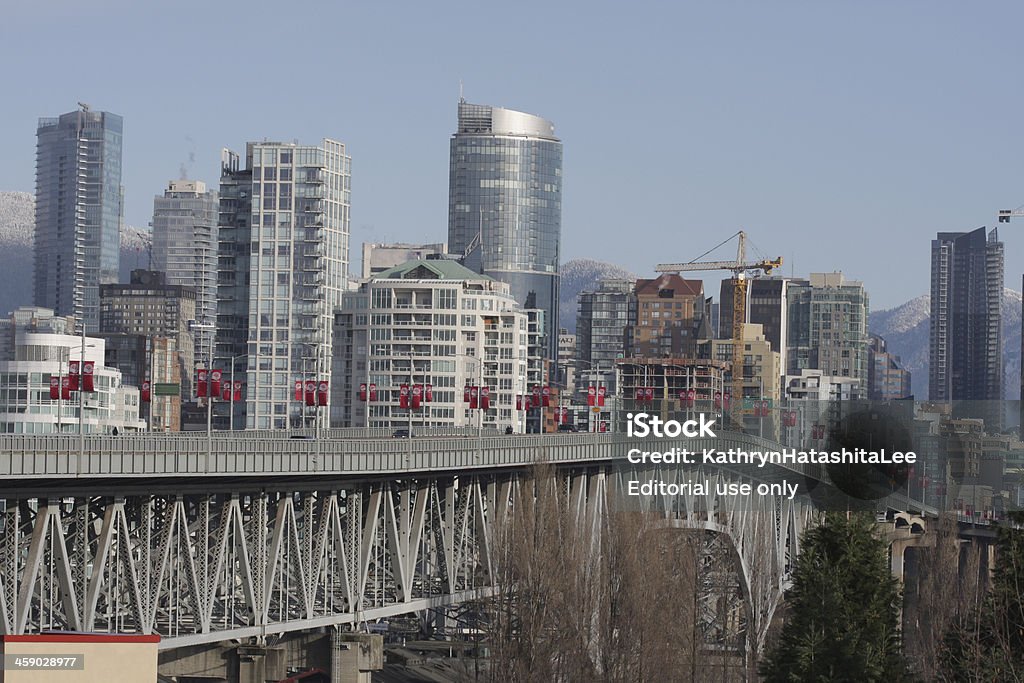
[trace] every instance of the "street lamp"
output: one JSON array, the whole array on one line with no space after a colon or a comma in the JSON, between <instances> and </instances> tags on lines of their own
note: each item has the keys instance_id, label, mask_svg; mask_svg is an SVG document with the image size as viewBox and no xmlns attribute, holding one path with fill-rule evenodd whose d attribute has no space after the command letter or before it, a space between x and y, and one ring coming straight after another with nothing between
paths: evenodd
<instances>
[{"instance_id":1,"label":"street lamp","mask_svg":"<svg viewBox=\"0 0 1024 683\"><path fill-rule=\"evenodd\" d=\"M595 401L594 410L589 410L590 406L588 406L588 422L594 422L593 432L598 433L601 420L600 413L601 413L598 396L602 381L601 377L603 373L600 362L596 362L579 359L574 359L573 364L583 364L590 368L593 377L596 384L595 389ZM591 413L597 413L598 417L595 421L590 420ZM614 396L610 398L614 401Z\"/></svg>"},{"instance_id":2,"label":"street lamp","mask_svg":"<svg viewBox=\"0 0 1024 683\"><path fill-rule=\"evenodd\" d=\"M483 386L483 358L468 354L455 353L454 356L468 359L476 363L478 368L478 393ZM483 411L481 407L479 411L478 420L478 438L482 438ZM478 402L482 401L482 398L478 394ZM478 405L482 405L482 403L478 403Z\"/></svg>"},{"instance_id":3,"label":"street lamp","mask_svg":"<svg viewBox=\"0 0 1024 683\"><path fill-rule=\"evenodd\" d=\"M227 360L230 364L230 375L229 373L230 383L231 399L229 402L229 431L233 431L234 403L235 403L234 398L235 368L237 360L248 357L248 353L242 353L231 358L221 357L221 360Z\"/></svg>"},{"instance_id":4,"label":"street lamp","mask_svg":"<svg viewBox=\"0 0 1024 683\"><path fill-rule=\"evenodd\" d=\"M212 453L212 410L213 398L209 390L210 384L210 372L212 372L215 331L216 327L213 323L198 323L193 320L188 322L190 331L199 330L209 330L212 332L208 336L209 343L208 348L207 377L207 432L208 458Z\"/></svg>"},{"instance_id":5,"label":"street lamp","mask_svg":"<svg viewBox=\"0 0 1024 683\"><path fill-rule=\"evenodd\" d=\"M84 436L84 386L79 385L79 417L78 421L79 441L79 457L76 466L76 472L80 473L81 464L84 457L84 445L85 441ZM85 348L95 348L96 344L85 344L85 325L83 320L82 324L80 357L79 361L80 382L84 382L84 374L85 352ZM68 362L70 367L70 358L72 349L68 347ZM58 405L58 413L60 409L60 405Z\"/></svg>"},{"instance_id":6,"label":"street lamp","mask_svg":"<svg viewBox=\"0 0 1024 683\"><path fill-rule=\"evenodd\" d=\"M304 390L307 380L307 363L311 358L314 362L313 376L318 386L322 375L320 365L322 345L316 342L294 342L294 344L300 347L310 348L314 350L313 354L302 353L302 379ZM321 419L319 408L315 401L314 406L316 412L314 414L314 429L318 438ZM301 426L305 429L307 409L304 401L300 403L300 410Z\"/></svg>"}]
</instances>

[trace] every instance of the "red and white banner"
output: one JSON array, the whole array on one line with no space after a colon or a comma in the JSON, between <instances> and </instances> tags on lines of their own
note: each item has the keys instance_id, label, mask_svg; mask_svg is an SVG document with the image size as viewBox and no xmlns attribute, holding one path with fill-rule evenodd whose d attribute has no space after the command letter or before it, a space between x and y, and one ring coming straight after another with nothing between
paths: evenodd
<instances>
[{"instance_id":1,"label":"red and white banner","mask_svg":"<svg viewBox=\"0 0 1024 683\"><path fill-rule=\"evenodd\" d=\"M359 386L359 400L366 402L368 394L367 393L367 384L362 382Z\"/></svg>"},{"instance_id":2,"label":"red and white banner","mask_svg":"<svg viewBox=\"0 0 1024 683\"><path fill-rule=\"evenodd\" d=\"M550 399L551 391L549 386L545 386L541 388L542 404L543 407L550 407Z\"/></svg>"},{"instance_id":3,"label":"red and white banner","mask_svg":"<svg viewBox=\"0 0 1024 683\"><path fill-rule=\"evenodd\" d=\"M70 377L64 376L61 380L61 400L69 400L71 391L71 382Z\"/></svg>"},{"instance_id":4,"label":"red and white banner","mask_svg":"<svg viewBox=\"0 0 1024 683\"><path fill-rule=\"evenodd\" d=\"M687 390L686 398L688 407L692 408L695 407L696 399L696 390L692 388Z\"/></svg>"},{"instance_id":5,"label":"red and white banner","mask_svg":"<svg viewBox=\"0 0 1024 683\"><path fill-rule=\"evenodd\" d=\"M595 406L596 400L596 389L593 385L589 385L587 392L587 406L591 407Z\"/></svg>"},{"instance_id":6,"label":"red and white banner","mask_svg":"<svg viewBox=\"0 0 1024 683\"><path fill-rule=\"evenodd\" d=\"M211 383L210 394L213 397L220 397L222 393L221 387L222 373L222 369L212 369L210 373L210 379Z\"/></svg>"},{"instance_id":7,"label":"red and white banner","mask_svg":"<svg viewBox=\"0 0 1024 683\"><path fill-rule=\"evenodd\" d=\"M726 391L723 396L724 407L727 411L730 407L731 401L731 393Z\"/></svg>"},{"instance_id":8,"label":"red and white banner","mask_svg":"<svg viewBox=\"0 0 1024 683\"><path fill-rule=\"evenodd\" d=\"M523 396L518 394L516 396L516 408L517 412L522 410L523 402Z\"/></svg>"},{"instance_id":9,"label":"red and white banner","mask_svg":"<svg viewBox=\"0 0 1024 683\"><path fill-rule=\"evenodd\" d=\"M50 378L50 390L49 394L50 400L60 400L60 389L61 379L56 375L52 375Z\"/></svg>"},{"instance_id":10,"label":"red and white banner","mask_svg":"<svg viewBox=\"0 0 1024 683\"><path fill-rule=\"evenodd\" d=\"M484 386L480 388L480 394L481 410L488 410L490 406L489 387Z\"/></svg>"},{"instance_id":11,"label":"red and white banner","mask_svg":"<svg viewBox=\"0 0 1024 683\"><path fill-rule=\"evenodd\" d=\"M235 380L233 388L233 401L242 401L242 380Z\"/></svg>"},{"instance_id":12,"label":"red and white banner","mask_svg":"<svg viewBox=\"0 0 1024 683\"><path fill-rule=\"evenodd\" d=\"M637 387L635 391L635 401L639 402L643 402L645 400L646 392L645 388L641 387Z\"/></svg>"},{"instance_id":13,"label":"red and white banner","mask_svg":"<svg viewBox=\"0 0 1024 683\"><path fill-rule=\"evenodd\" d=\"M80 383L79 379L80 375L80 361L69 361L69 386L71 391L78 391Z\"/></svg>"},{"instance_id":14,"label":"red and white banner","mask_svg":"<svg viewBox=\"0 0 1024 683\"><path fill-rule=\"evenodd\" d=\"M329 384L325 379L318 382L317 389L317 406L328 406Z\"/></svg>"},{"instance_id":15,"label":"red and white banner","mask_svg":"<svg viewBox=\"0 0 1024 683\"><path fill-rule=\"evenodd\" d=\"M207 396L208 372L206 369L198 369L197 373L196 396L200 398Z\"/></svg>"},{"instance_id":16,"label":"red and white banner","mask_svg":"<svg viewBox=\"0 0 1024 683\"><path fill-rule=\"evenodd\" d=\"M400 384L399 407L406 410L409 406L409 388L408 384Z\"/></svg>"},{"instance_id":17,"label":"red and white banner","mask_svg":"<svg viewBox=\"0 0 1024 683\"><path fill-rule=\"evenodd\" d=\"M425 384L424 393L424 400L427 402L432 402L433 398L432 391L432 384Z\"/></svg>"},{"instance_id":18,"label":"red and white banner","mask_svg":"<svg viewBox=\"0 0 1024 683\"><path fill-rule=\"evenodd\" d=\"M653 402L654 398L654 387L645 387L645 401L649 402Z\"/></svg>"},{"instance_id":19,"label":"red and white banner","mask_svg":"<svg viewBox=\"0 0 1024 683\"><path fill-rule=\"evenodd\" d=\"M140 393L140 398L142 402L151 402L151 384L149 380L143 380Z\"/></svg>"},{"instance_id":20,"label":"red and white banner","mask_svg":"<svg viewBox=\"0 0 1024 683\"><path fill-rule=\"evenodd\" d=\"M296 380L294 383L294 401L303 401L303 388L304 384L302 380Z\"/></svg>"},{"instance_id":21,"label":"red and white banner","mask_svg":"<svg viewBox=\"0 0 1024 683\"><path fill-rule=\"evenodd\" d=\"M524 410L528 411L533 408L533 404L531 395L527 394L528 395L524 395L523 400Z\"/></svg>"},{"instance_id":22,"label":"red and white banner","mask_svg":"<svg viewBox=\"0 0 1024 683\"><path fill-rule=\"evenodd\" d=\"M316 406L316 399L317 383L314 381L310 380L305 382L305 406Z\"/></svg>"},{"instance_id":23,"label":"red and white banner","mask_svg":"<svg viewBox=\"0 0 1024 683\"><path fill-rule=\"evenodd\" d=\"M230 380L222 383L220 394L220 398L224 401L230 402L232 399L232 389Z\"/></svg>"},{"instance_id":24,"label":"red and white banner","mask_svg":"<svg viewBox=\"0 0 1024 683\"><path fill-rule=\"evenodd\" d=\"M377 400L377 385L374 383L370 383L369 386L368 397L369 395L369 401L373 402Z\"/></svg>"},{"instance_id":25,"label":"red and white banner","mask_svg":"<svg viewBox=\"0 0 1024 683\"><path fill-rule=\"evenodd\" d=\"M478 409L478 387L474 385L474 386L469 387L469 405L470 409Z\"/></svg>"},{"instance_id":26,"label":"red and white banner","mask_svg":"<svg viewBox=\"0 0 1024 683\"><path fill-rule=\"evenodd\" d=\"M422 385L418 384L412 386L412 409L418 409L421 407L423 390Z\"/></svg>"},{"instance_id":27,"label":"red and white banner","mask_svg":"<svg viewBox=\"0 0 1024 683\"><path fill-rule=\"evenodd\" d=\"M605 401L607 390L606 386L599 386L597 389L597 406L602 407L605 405Z\"/></svg>"},{"instance_id":28,"label":"red and white banner","mask_svg":"<svg viewBox=\"0 0 1024 683\"><path fill-rule=\"evenodd\" d=\"M82 390L85 392L95 392L94 381L94 372L95 364L91 361L84 361L82 365Z\"/></svg>"},{"instance_id":29,"label":"red and white banner","mask_svg":"<svg viewBox=\"0 0 1024 683\"><path fill-rule=\"evenodd\" d=\"M563 407L560 411L560 424L565 424L568 420L568 415L569 413L568 408Z\"/></svg>"},{"instance_id":30,"label":"red and white banner","mask_svg":"<svg viewBox=\"0 0 1024 683\"><path fill-rule=\"evenodd\" d=\"M717 390L714 394L714 407L717 409L722 407L722 392Z\"/></svg>"},{"instance_id":31,"label":"red and white banner","mask_svg":"<svg viewBox=\"0 0 1024 683\"><path fill-rule=\"evenodd\" d=\"M465 385L464 390L463 400L466 404L471 402L471 389L470 385Z\"/></svg>"}]
</instances>

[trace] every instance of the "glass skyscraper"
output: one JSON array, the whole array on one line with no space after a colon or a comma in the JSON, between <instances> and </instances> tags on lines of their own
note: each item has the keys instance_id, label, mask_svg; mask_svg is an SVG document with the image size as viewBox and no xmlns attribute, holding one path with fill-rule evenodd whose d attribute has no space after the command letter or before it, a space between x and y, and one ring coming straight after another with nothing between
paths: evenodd
<instances>
[{"instance_id":1,"label":"glass skyscraper","mask_svg":"<svg viewBox=\"0 0 1024 683\"><path fill-rule=\"evenodd\" d=\"M996 229L979 228L970 232L938 233L931 245L931 300L929 366L929 399L935 401L954 401L960 403L955 412L958 416L984 418L987 424L1001 429L1002 417L999 401L1003 398L1002 319L1002 298L1004 283L1004 248Z\"/></svg>"},{"instance_id":2,"label":"glass skyscraper","mask_svg":"<svg viewBox=\"0 0 1024 683\"><path fill-rule=\"evenodd\" d=\"M333 314L346 288L349 260L350 159L342 143L326 139L318 146L265 142L247 144L245 169L239 168L238 155L225 150L222 161L218 245L217 366L229 369L232 357L244 356L246 389L244 402L235 404L235 425L261 429L329 423L326 409L307 409L293 399L293 383L301 379L330 381Z\"/></svg>"},{"instance_id":3,"label":"glass skyscraper","mask_svg":"<svg viewBox=\"0 0 1024 683\"><path fill-rule=\"evenodd\" d=\"M219 201L217 192L208 191L205 182L194 180L171 180L163 195L154 197L152 263L153 270L163 272L167 285L178 285L193 288L196 293L195 319L201 323L214 324L216 319L217 275L218 245L217 240ZM212 329L196 328L192 336L197 350L208 349Z\"/></svg>"},{"instance_id":4,"label":"glass skyscraper","mask_svg":"<svg viewBox=\"0 0 1024 683\"><path fill-rule=\"evenodd\" d=\"M39 119L37 131L36 189L36 222L34 268L34 299L36 305L52 309L59 316L72 315L85 322L86 331L96 332L99 325L99 285L118 282L123 193L121 183L122 117L107 112L91 111L86 104L81 109L57 117Z\"/></svg>"},{"instance_id":5,"label":"glass skyscraper","mask_svg":"<svg viewBox=\"0 0 1024 683\"><path fill-rule=\"evenodd\" d=\"M544 310L549 326L557 325L558 309L562 174L562 143L554 134L554 125L545 119L529 114L501 108L467 103L463 100L458 105L458 130L451 138L448 248L454 253L465 255L464 263L471 268L510 285L511 293L521 306ZM557 335L548 329L548 358L557 358Z\"/></svg>"}]
</instances>

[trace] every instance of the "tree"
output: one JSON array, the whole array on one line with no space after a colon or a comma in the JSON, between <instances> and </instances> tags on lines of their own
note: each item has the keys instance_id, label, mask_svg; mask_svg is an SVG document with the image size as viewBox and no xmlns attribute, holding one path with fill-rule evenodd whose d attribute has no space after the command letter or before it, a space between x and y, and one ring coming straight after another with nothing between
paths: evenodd
<instances>
[{"instance_id":1,"label":"tree","mask_svg":"<svg viewBox=\"0 0 1024 683\"><path fill-rule=\"evenodd\" d=\"M974 544L962 546L958 537L958 522L954 515L943 515L929 523L928 534L934 538L934 546L909 549L918 553L917 570L913 576L907 576L904 591L903 635L905 651L915 673L921 680L952 683L960 679L946 675L941 665L945 646L944 636L953 629L966 628L985 592L980 579L981 566L978 546Z\"/></svg>"},{"instance_id":2,"label":"tree","mask_svg":"<svg viewBox=\"0 0 1024 683\"><path fill-rule=\"evenodd\" d=\"M805 533L793 576L793 586L786 597L788 616L778 641L768 653L761 667L761 673L767 681L877 681L896 682L909 680L907 665L901 653L899 622L900 596L896 579L891 575L886 544L876 534L873 515L828 513L822 525Z\"/></svg>"},{"instance_id":3,"label":"tree","mask_svg":"<svg viewBox=\"0 0 1024 683\"><path fill-rule=\"evenodd\" d=\"M970 614L969 618L952 626L945 640L941 660L943 676L948 680L985 682L1024 681L1024 532L1020 528L1024 523L1024 513L1019 512L1010 514L1010 525L999 529L991 590L981 605Z\"/></svg>"}]
</instances>

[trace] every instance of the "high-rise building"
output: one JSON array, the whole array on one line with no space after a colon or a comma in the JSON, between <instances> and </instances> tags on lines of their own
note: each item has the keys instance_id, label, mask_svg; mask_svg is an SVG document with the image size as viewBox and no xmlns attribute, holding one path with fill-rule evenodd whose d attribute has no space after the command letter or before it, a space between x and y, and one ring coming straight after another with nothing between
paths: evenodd
<instances>
[{"instance_id":1,"label":"high-rise building","mask_svg":"<svg viewBox=\"0 0 1024 683\"><path fill-rule=\"evenodd\" d=\"M599 282L597 290L581 292L578 297L578 306L575 359L581 364L579 370L599 369L610 370L614 368L616 359L624 357L626 329L633 321L635 306L634 281L621 279L604 279Z\"/></svg>"},{"instance_id":2,"label":"high-rise building","mask_svg":"<svg viewBox=\"0 0 1024 683\"><path fill-rule=\"evenodd\" d=\"M743 400L743 406L740 413L743 417L744 431L771 438L779 434L780 414L775 408L781 397L781 383L782 373L779 354L774 349L764 333L761 324L743 324L742 338L743 348L742 385L742 397L733 396L731 400ZM733 338L710 340L710 358L727 364L730 368L726 375L726 391L732 391L732 374L738 370L733 367ZM770 408L768 416L758 414L759 401L768 401Z\"/></svg>"},{"instance_id":3,"label":"high-rise building","mask_svg":"<svg viewBox=\"0 0 1024 683\"><path fill-rule=\"evenodd\" d=\"M515 432L527 431L527 415L515 408L516 396L532 390L531 381L540 383L543 367L541 356L531 355L531 312L523 311L509 293L508 285L472 271L452 260L414 260L374 276L356 291L346 293L335 317L335 377L330 410L333 427L405 427L438 426L504 428L511 426ZM400 406L401 385L431 385L431 397L417 409ZM488 386L490 407L482 414L464 402L464 386ZM360 401L360 385L374 385L375 395ZM540 428L536 417L531 416L535 428Z\"/></svg>"},{"instance_id":4,"label":"high-rise building","mask_svg":"<svg viewBox=\"0 0 1024 683\"><path fill-rule=\"evenodd\" d=\"M351 159L342 143L327 139L317 146L272 142L248 143L244 168L240 168L238 155L225 150L222 161L218 239L217 361L227 372L235 362L245 373L245 400L234 404L234 425L263 429L302 425L306 407L293 400L293 382L304 377L330 382L333 315L348 284ZM325 426L328 422L325 410L317 410L306 423Z\"/></svg>"},{"instance_id":5,"label":"high-rise building","mask_svg":"<svg viewBox=\"0 0 1024 683\"><path fill-rule=\"evenodd\" d=\"M824 376L849 377L857 381L857 398L865 398L868 386L868 356L869 338L867 328L869 309L869 298L862 282L844 279L842 272L827 273L811 273L809 280L789 280L787 288L786 375L800 375L802 370L809 369L819 370Z\"/></svg>"},{"instance_id":6,"label":"high-rise building","mask_svg":"<svg viewBox=\"0 0 1024 683\"><path fill-rule=\"evenodd\" d=\"M761 277L748 280L747 293L747 323L762 325L763 335L770 343L774 351L780 354L780 361L783 369L787 366L786 346L787 330L787 294L789 278L775 277ZM732 334L733 312L733 279L726 279L721 282L720 301L719 338L728 339Z\"/></svg>"},{"instance_id":7,"label":"high-rise building","mask_svg":"<svg viewBox=\"0 0 1024 683\"><path fill-rule=\"evenodd\" d=\"M472 269L509 284L514 297L523 307L543 309L552 325L558 318L560 234L561 230L562 143L554 134L554 125L545 119L529 114L491 106L471 104L461 100L458 107L458 128L450 143L450 169L448 245L453 254L465 255L464 263ZM547 342L549 359L557 359L557 335L549 334Z\"/></svg>"},{"instance_id":8,"label":"high-rise building","mask_svg":"<svg viewBox=\"0 0 1024 683\"><path fill-rule=\"evenodd\" d=\"M192 396L191 380L197 351L188 322L196 318L196 290L182 285L167 284L161 272L138 269L131 272L130 284L104 284L100 289L101 298L100 335L106 342L105 364L121 370L123 383L139 387L148 379L154 385L178 385L178 394L152 391L152 401L141 410L146 419L153 413L152 426L159 431L179 431L180 425L181 399Z\"/></svg>"},{"instance_id":9,"label":"high-rise building","mask_svg":"<svg viewBox=\"0 0 1024 683\"><path fill-rule=\"evenodd\" d=\"M877 335L870 335L869 358L868 400L883 401L907 398L911 395L911 373L901 367L900 357L888 351L885 339Z\"/></svg>"},{"instance_id":10,"label":"high-rise building","mask_svg":"<svg viewBox=\"0 0 1024 683\"><path fill-rule=\"evenodd\" d=\"M1001 326L1001 311L1004 270L1004 249L996 229L979 228L971 232L939 233L931 245L931 306L929 360L929 399L936 401L967 401L963 410L954 411L961 417L985 418L986 425L1001 424L1001 411L994 402L1002 399L1003 372Z\"/></svg>"},{"instance_id":11,"label":"high-rise building","mask_svg":"<svg viewBox=\"0 0 1024 683\"><path fill-rule=\"evenodd\" d=\"M667 273L653 279L638 279L635 285L636 312L627 335L626 355L654 358L675 357L695 357L699 326L704 319L703 281L699 280L687 280L677 274Z\"/></svg>"},{"instance_id":12,"label":"high-rise building","mask_svg":"<svg viewBox=\"0 0 1024 683\"><path fill-rule=\"evenodd\" d=\"M123 194L121 183L122 117L107 112L93 111L85 104L80 109L54 118L40 118L37 131L36 186L36 221L34 267L34 299L36 305L52 309L60 316L72 316L84 321L86 331L95 332L99 324L99 285L118 281Z\"/></svg>"},{"instance_id":13,"label":"high-rise building","mask_svg":"<svg viewBox=\"0 0 1024 683\"><path fill-rule=\"evenodd\" d=\"M172 180L163 194L154 198L154 209L152 225L152 270L164 273L167 284L189 287L196 292L195 319L201 323L213 324L216 319L218 241L217 236L219 201L217 192L208 191L205 182L194 180ZM210 328L196 327L193 332L194 347L206 349L214 331ZM191 374L193 368L188 368L186 374Z\"/></svg>"}]
</instances>

